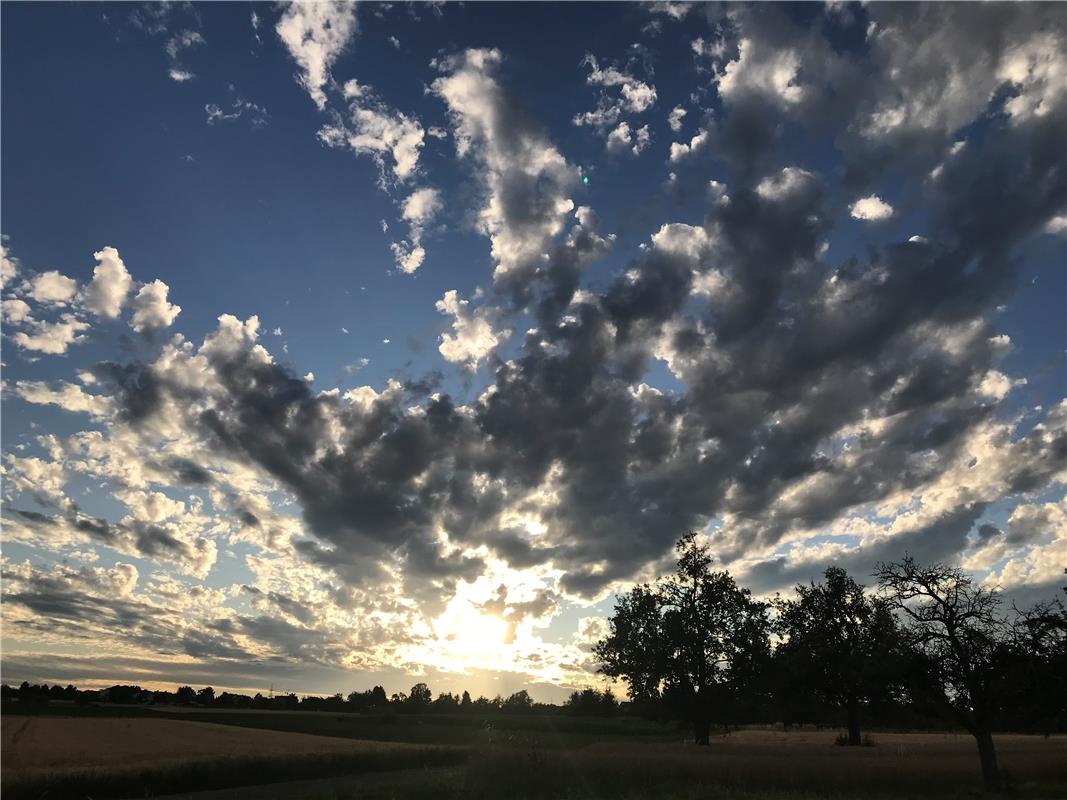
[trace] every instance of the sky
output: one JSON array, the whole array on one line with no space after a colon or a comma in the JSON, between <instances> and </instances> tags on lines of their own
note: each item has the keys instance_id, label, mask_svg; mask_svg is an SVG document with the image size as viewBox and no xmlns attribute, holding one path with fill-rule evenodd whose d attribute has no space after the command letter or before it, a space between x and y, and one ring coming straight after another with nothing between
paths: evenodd
<instances>
[{"instance_id":1,"label":"sky","mask_svg":"<svg viewBox=\"0 0 1067 800\"><path fill-rule=\"evenodd\" d=\"M2 304L3 679L103 685L119 682L321 694L426 681L434 691L513 692L557 702L573 688L601 684L592 651L619 592L671 570L675 540L696 530L740 583L767 598L838 564L867 585L877 563L905 555L957 565L1022 604L1055 597L1067 562L1067 22L1058 4L445 4L299 2L210 4L5 3L0 7Z\"/></svg>"}]
</instances>

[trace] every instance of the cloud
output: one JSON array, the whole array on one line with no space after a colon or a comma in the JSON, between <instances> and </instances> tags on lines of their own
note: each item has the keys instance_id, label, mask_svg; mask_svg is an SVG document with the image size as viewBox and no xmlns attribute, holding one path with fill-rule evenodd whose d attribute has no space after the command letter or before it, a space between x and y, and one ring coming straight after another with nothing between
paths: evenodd
<instances>
[{"instance_id":1,"label":"cloud","mask_svg":"<svg viewBox=\"0 0 1067 800\"><path fill-rule=\"evenodd\" d=\"M33 279L29 294L36 301L42 303L62 306L70 302L74 297L77 291L77 285L74 280L54 270L40 273Z\"/></svg>"},{"instance_id":2,"label":"cloud","mask_svg":"<svg viewBox=\"0 0 1067 800\"><path fill-rule=\"evenodd\" d=\"M330 68L347 47L357 30L356 4L340 0L294 0L285 9L275 27L276 32L301 70L298 80L307 91L320 111L326 109L326 95L324 89L331 79Z\"/></svg>"},{"instance_id":3,"label":"cloud","mask_svg":"<svg viewBox=\"0 0 1067 800\"><path fill-rule=\"evenodd\" d=\"M649 126L645 125L632 132L628 123L620 122L618 126L609 133L607 139L607 148L609 152L617 153L628 150L634 155L638 155L646 149L650 143L651 137Z\"/></svg>"},{"instance_id":4,"label":"cloud","mask_svg":"<svg viewBox=\"0 0 1067 800\"><path fill-rule=\"evenodd\" d=\"M442 356L448 361L460 364L471 371L497 347L511 336L511 330L494 330L492 322L488 317L485 308L480 312L473 312L468 308L469 300L459 300L457 290L449 290L435 305L440 313L452 316L452 333L441 334L439 349Z\"/></svg>"},{"instance_id":5,"label":"cloud","mask_svg":"<svg viewBox=\"0 0 1067 800\"><path fill-rule=\"evenodd\" d=\"M192 73L181 68L180 59L182 52L192 47L204 45L205 41L201 34L196 30L185 29L169 38L166 43L165 48L170 64L169 75L175 82L185 82L195 77Z\"/></svg>"},{"instance_id":6,"label":"cloud","mask_svg":"<svg viewBox=\"0 0 1067 800\"><path fill-rule=\"evenodd\" d=\"M349 146L356 154L371 155L379 166L383 186L388 182L387 171L391 174L391 182L404 182L415 174L424 140L424 130L418 121L385 105L369 87L351 79L344 86L344 96L349 102L351 129L341 125L328 125L319 132L319 139L330 146Z\"/></svg>"},{"instance_id":7,"label":"cloud","mask_svg":"<svg viewBox=\"0 0 1067 800\"><path fill-rule=\"evenodd\" d=\"M98 316L110 319L118 317L124 305L133 283L132 279L116 249L112 247L105 247L93 254L98 263L94 269L93 278L85 290L85 305Z\"/></svg>"},{"instance_id":8,"label":"cloud","mask_svg":"<svg viewBox=\"0 0 1067 800\"><path fill-rule=\"evenodd\" d=\"M392 243L391 247L398 266L402 271L409 274L413 273L422 265L425 255L425 251L421 244L425 228L440 211L441 201L438 191L430 187L423 187L412 192L405 200L402 207L402 217L408 223L409 231L408 239L399 243Z\"/></svg>"},{"instance_id":9,"label":"cloud","mask_svg":"<svg viewBox=\"0 0 1067 800\"><path fill-rule=\"evenodd\" d=\"M459 56L438 62L438 68L446 74L432 82L432 91L448 104L458 155L473 157L480 167L487 194L486 202L478 214L479 227L490 238L497 280L511 274L521 274L544 263L550 241L563 230L565 217L575 208L567 193L577 182L578 172L525 116L496 80L494 73L503 58L497 50L469 50Z\"/></svg>"},{"instance_id":10,"label":"cloud","mask_svg":"<svg viewBox=\"0 0 1067 800\"><path fill-rule=\"evenodd\" d=\"M688 143L672 143L670 149L669 160L672 164L680 161L701 149L708 141L709 137L707 131L701 131L692 137Z\"/></svg>"},{"instance_id":11,"label":"cloud","mask_svg":"<svg viewBox=\"0 0 1067 800\"><path fill-rule=\"evenodd\" d=\"M681 106L675 106L668 116L668 124L672 132L679 133L682 127L684 118L687 114L687 110Z\"/></svg>"},{"instance_id":12,"label":"cloud","mask_svg":"<svg viewBox=\"0 0 1067 800\"><path fill-rule=\"evenodd\" d=\"M893 207L874 194L854 201L849 208L852 218L867 221L880 221L890 218L894 212Z\"/></svg>"},{"instance_id":13,"label":"cloud","mask_svg":"<svg viewBox=\"0 0 1067 800\"><path fill-rule=\"evenodd\" d=\"M143 285L132 302L133 314L130 325L135 331L140 332L169 327L181 311L181 307L168 302L167 297L170 288L161 281L157 279L150 283Z\"/></svg>"},{"instance_id":14,"label":"cloud","mask_svg":"<svg viewBox=\"0 0 1067 800\"><path fill-rule=\"evenodd\" d=\"M84 331L89 330L89 325L70 314L63 314L58 321L52 322L33 320L29 326L29 331L19 330L13 336L15 342L22 348L46 354L65 354L70 345L84 341ZM29 318L23 318L29 323Z\"/></svg>"},{"instance_id":15,"label":"cloud","mask_svg":"<svg viewBox=\"0 0 1067 800\"><path fill-rule=\"evenodd\" d=\"M600 88L596 110L575 114L572 120L574 125L595 127L601 135L606 137L609 149L619 150L624 148L618 144L623 127L629 132L629 124L621 119L625 114L642 114L655 103L657 95L655 87L614 66L601 69L596 59L590 54L586 54L581 66L589 66L591 71L586 80L587 84ZM618 93L607 91L616 88ZM647 132L643 141L648 142Z\"/></svg>"},{"instance_id":16,"label":"cloud","mask_svg":"<svg viewBox=\"0 0 1067 800\"><path fill-rule=\"evenodd\" d=\"M264 127L270 123L270 114L264 107L247 100L236 94L232 86L230 88L233 98L227 110L215 103L209 103L204 106L207 124L214 125L219 123L233 121L245 116L253 129Z\"/></svg>"}]
</instances>

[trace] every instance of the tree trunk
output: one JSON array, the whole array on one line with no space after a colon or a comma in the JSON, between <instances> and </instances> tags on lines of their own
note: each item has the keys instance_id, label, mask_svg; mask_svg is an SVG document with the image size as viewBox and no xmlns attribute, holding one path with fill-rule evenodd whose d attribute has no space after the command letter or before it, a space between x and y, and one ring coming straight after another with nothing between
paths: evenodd
<instances>
[{"instance_id":1,"label":"tree trunk","mask_svg":"<svg viewBox=\"0 0 1067 800\"><path fill-rule=\"evenodd\" d=\"M995 790L1000 788L1000 776L992 734L989 729L978 729L974 733L979 752L983 779L988 789Z\"/></svg>"},{"instance_id":2,"label":"tree trunk","mask_svg":"<svg viewBox=\"0 0 1067 800\"><path fill-rule=\"evenodd\" d=\"M860 715L859 701L854 698L850 698L846 704L848 727L848 742L849 746L861 746Z\"/></svg>"},{"instance_id":3,"label":"tree trunk","mask_svg":"<svg viewBox=\"0 0 1067 800\"><path fill-rule=\"evenodd\" d=\"M693 723L695 744L705 746L709 745L711 723L709 719L703 718L696 718Z\"/></svg>"}]
</instances>

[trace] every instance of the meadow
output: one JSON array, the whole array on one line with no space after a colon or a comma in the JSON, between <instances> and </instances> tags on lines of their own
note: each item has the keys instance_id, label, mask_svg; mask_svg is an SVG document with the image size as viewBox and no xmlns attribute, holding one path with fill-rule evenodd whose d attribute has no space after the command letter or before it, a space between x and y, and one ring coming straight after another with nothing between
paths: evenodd
<instances>
[{"instance_id":1,"label":"meadow","mask_svg":"<svg viewBox=\"0 0 1067 800\"><path fill-rule=\"evenodd\" d=\"M162 713L152 711L111 709L113 717L90 711L82 717L5 715L2 720L4 797L12 798L134 798L216 789L202 800L233 797L353 800L431 800L510 798L521 800L599 800L603 798L720 798L724 800L798 800L802 798L967 798L983 795L973 739L965 734L874 732L872 747L835 747L836 730L744 729L714 736L709 748L684 743L680 729L638 719L575 719L535 715L500 716L488 721L458 716L414 717L230 712ZM1001 734L996 740L1012 797L1067 798L1067 737Z\"/></svg>"}]
</instances>

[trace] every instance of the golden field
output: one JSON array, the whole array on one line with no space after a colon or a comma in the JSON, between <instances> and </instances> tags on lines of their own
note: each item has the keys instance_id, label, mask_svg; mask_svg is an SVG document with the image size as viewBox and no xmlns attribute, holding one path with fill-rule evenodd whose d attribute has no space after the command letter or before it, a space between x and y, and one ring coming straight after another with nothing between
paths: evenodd
<instances>
[{"instance_id":1,"label":"golden field","mask_svg":"<svg viewBox=\"0 0 1067 800\"><path fill-rule=\"evenodd\" d=\"M417 745L365 741L307 734L235 727L210 723L167 719L38 717L5 715L0 721L4 778L57 773L145 769L221 758L257 758L366 753L383 753L418 749Z\"/></svg>"}]
</instances>

